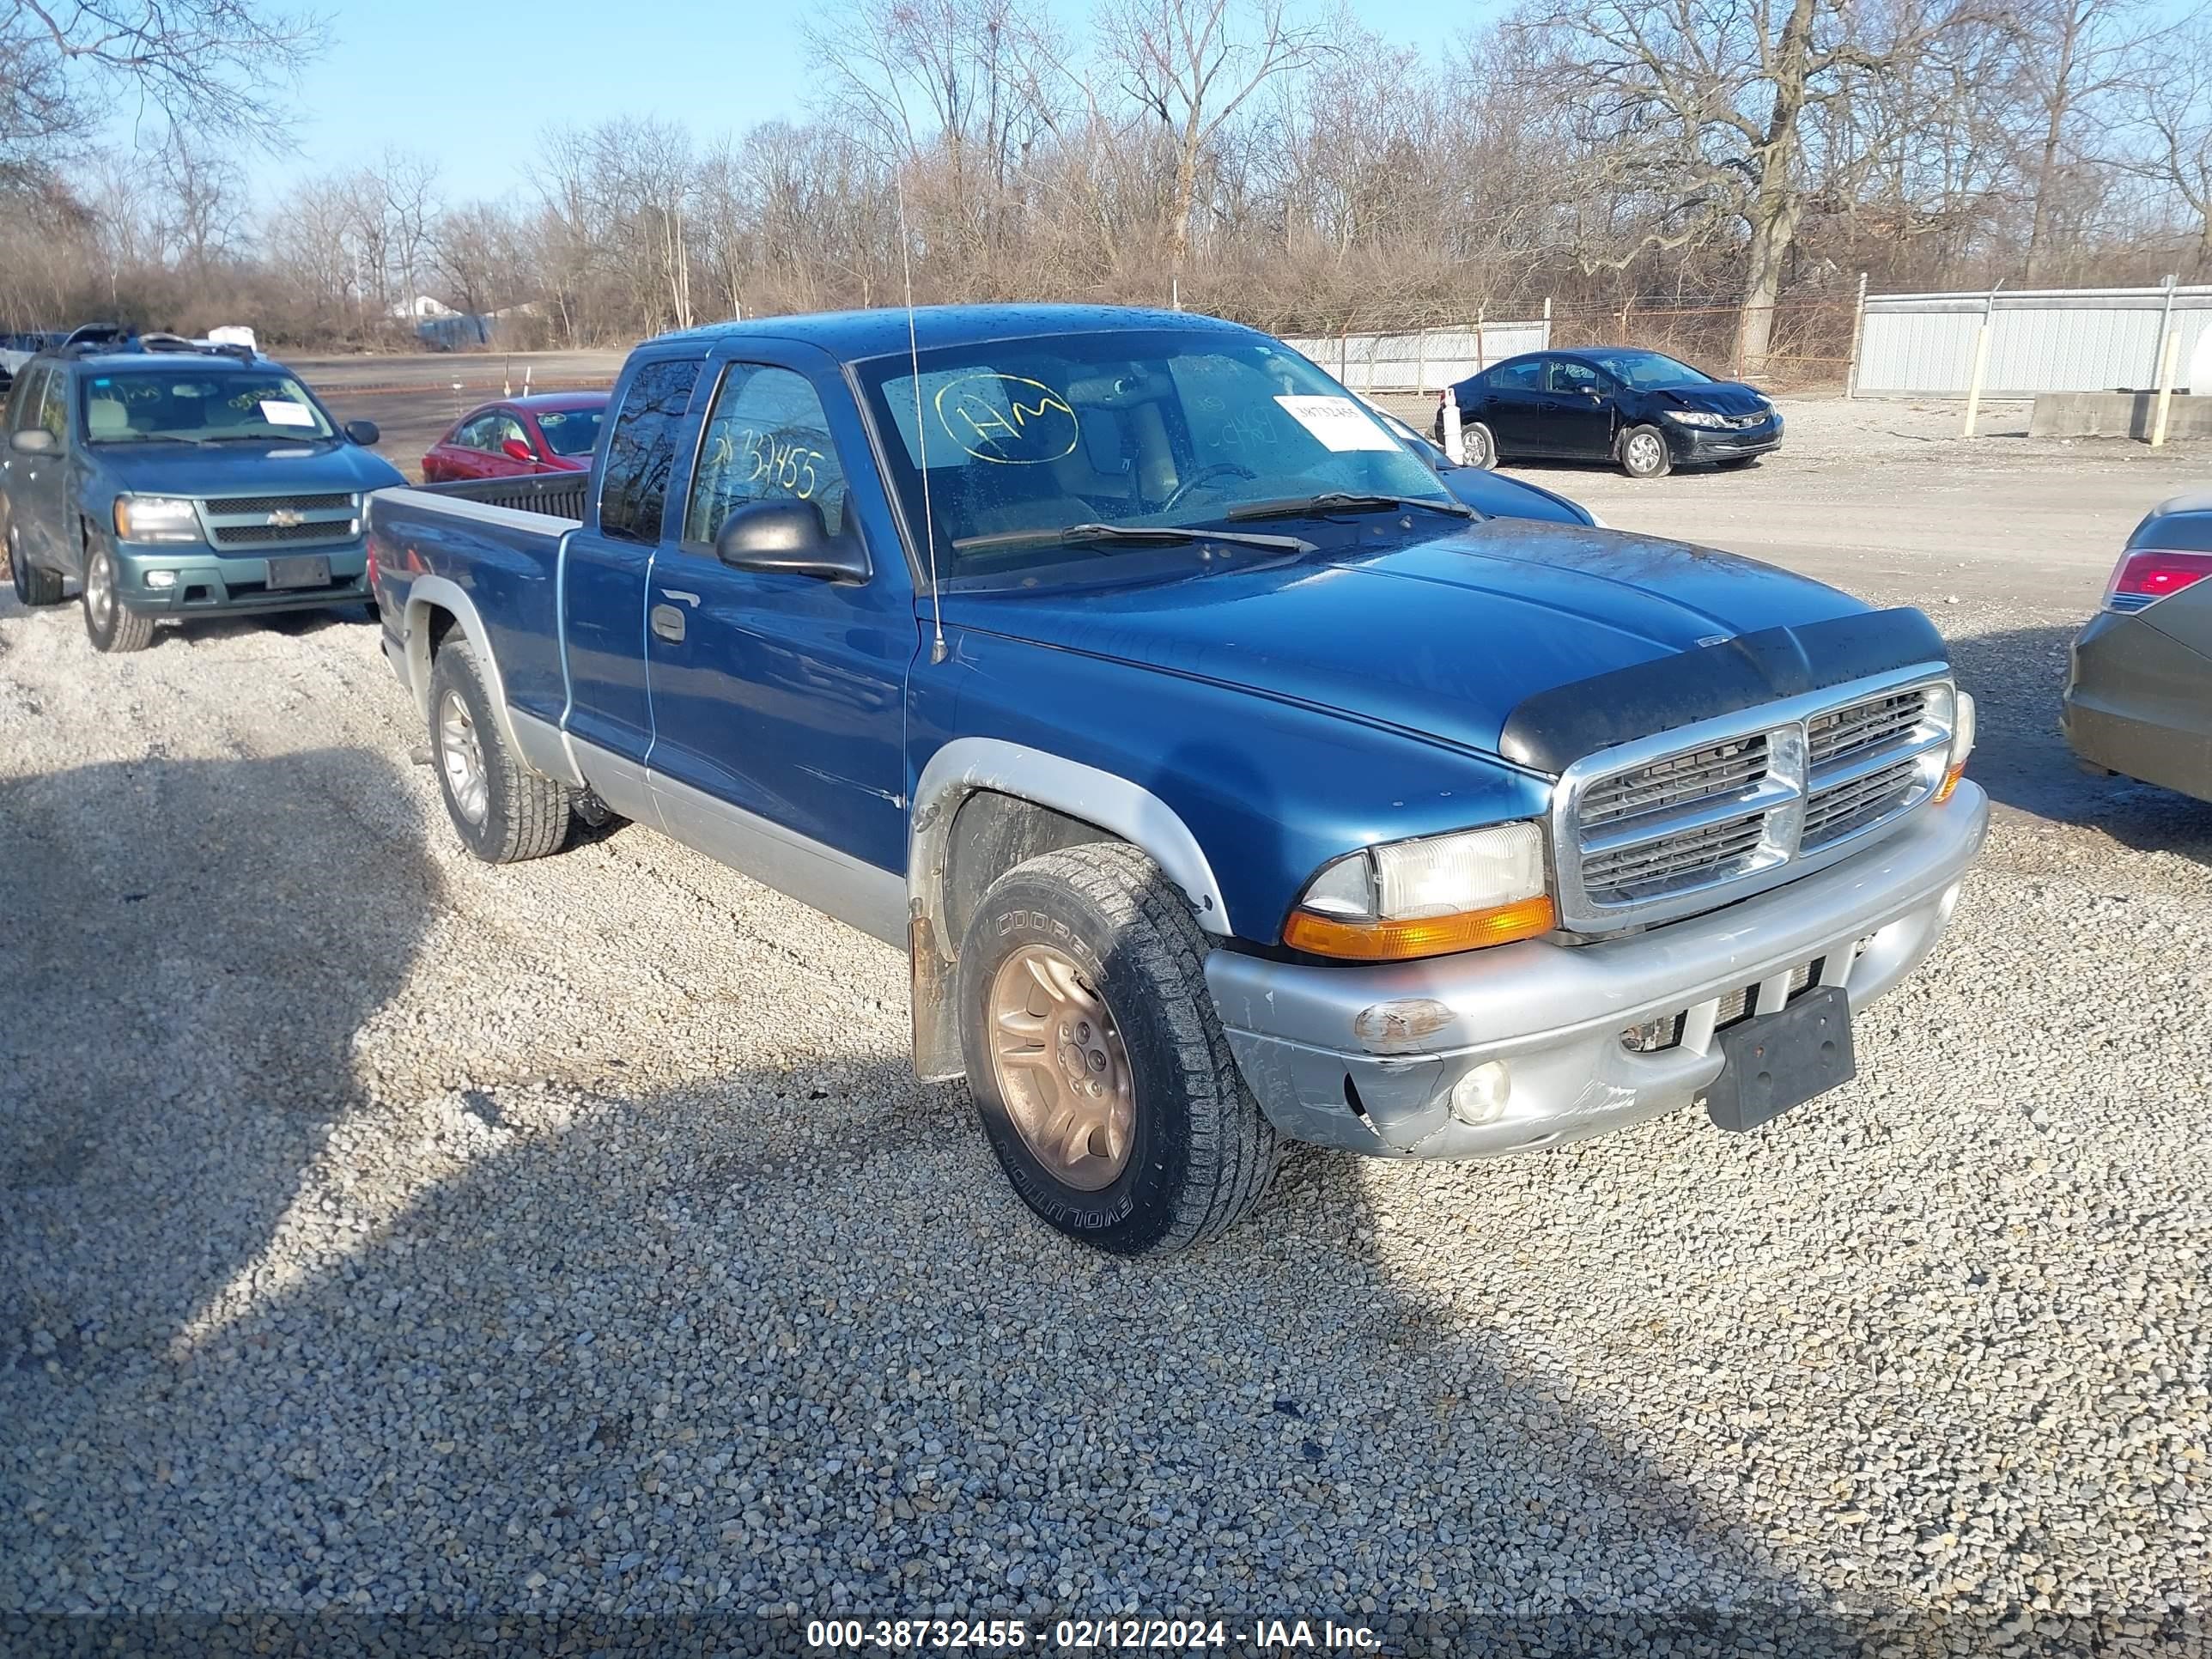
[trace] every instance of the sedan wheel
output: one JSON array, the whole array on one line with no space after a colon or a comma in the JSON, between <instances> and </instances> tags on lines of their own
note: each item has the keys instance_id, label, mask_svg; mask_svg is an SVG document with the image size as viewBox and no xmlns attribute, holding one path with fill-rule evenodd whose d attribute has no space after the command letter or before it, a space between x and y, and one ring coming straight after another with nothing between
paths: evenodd
<instances>
[{"instance_id":1,"label":"sedan wheel","mask_svg":"<svg viewBox=\"0 0 2212 1659\"><path fill-rule=\"evenodd\" d=\"M1656 427L1646 425L1630 428L1620 440L1619 456L1623 471L1633 478L1650 479L1665 476L1671 468L1671 456L1664 434Z\"/></svg>"}]
</instances>

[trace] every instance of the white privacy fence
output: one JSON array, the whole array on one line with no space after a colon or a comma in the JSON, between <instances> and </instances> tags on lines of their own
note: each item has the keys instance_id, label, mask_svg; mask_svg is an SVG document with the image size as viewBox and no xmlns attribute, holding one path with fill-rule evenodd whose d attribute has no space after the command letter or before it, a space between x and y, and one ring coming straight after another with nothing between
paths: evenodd
<instances>
[{"instance_id":1,"label":"white privacy fence","mask_svg":"<svg viewBox=\"0 0 2212 1659\"><path fill-rule=\"evenodd\" d=\"M1505 358L1550 346L1551 323L1548 315L1535 319L1485 322L1474 325L1393 332L1285 337L1285 343L1316 362L1347 386L1360 392L1438 391Z\"/></svg>"},{"instance_id":2,"label":"white privacy fence","mask_svg":"<svg viewBox=\"0 0 2212 1659\"><path fill-rule=\"evenodd\" d=\"M2177 382L2188 387L2195 359L2212 332L2212 286L2179 286L2170 281L2160 287L1868 295L1863 303L1851 390L1854 396L1966 397L1974 377L1978 337L1985 320L1990 331L1980 395L1985 398L2028 398L2042 392L2155 389L2168 337L2178 335ZM2198 392L2212 391L2212 359L2194 374Z\"/></svg>"}]
</instances>

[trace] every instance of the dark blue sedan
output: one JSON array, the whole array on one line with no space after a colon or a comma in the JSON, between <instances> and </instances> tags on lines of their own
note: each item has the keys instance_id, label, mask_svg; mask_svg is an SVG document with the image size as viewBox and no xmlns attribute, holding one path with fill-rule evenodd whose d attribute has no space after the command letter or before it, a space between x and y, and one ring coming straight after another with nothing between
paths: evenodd
<instances>
[{"instance_id":1,"label":"dark blue sedan","mask_svg":"<svg viewBox=\"0 0 2212 1659\"><path fill-rule=\"evenodd\" d=\"M1612 461L1634 478L1658 478L1681 464L1743 466L1779 447L1784 422L1770 399L1747 384L1722 381L1657 352L1622 347L1536 352L1509 359L1450 387L1449 396L1457 403L1468 461L1479 468L1521 459ZM1443 442L1441 405L1435 437Z\"/></svg>"}]
</instances>

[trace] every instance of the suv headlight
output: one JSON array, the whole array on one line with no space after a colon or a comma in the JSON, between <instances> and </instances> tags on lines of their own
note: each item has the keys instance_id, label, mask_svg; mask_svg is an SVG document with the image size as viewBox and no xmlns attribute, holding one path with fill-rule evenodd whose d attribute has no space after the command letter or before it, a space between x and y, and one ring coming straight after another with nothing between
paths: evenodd
<instances>
[{"instance_id":1,"label":"suv headlight","mask_svg":"<svg viewBox=\"0 0 2212 1659\"><path fill-rule=\"evenodd\" d=\"M1367 961L1416 959L1528 939L1553 930L1557 916L1547 886L1543 830L1533 820L1388 844L1361 850L1328 864L1310 883L1285 924L1283 940L1291 947L1323 956Z\"/></svg>"},{"instance_id":2,"label":"suv headlight","mask_svg":"<svg viewBox=\"0 0 2212 1659\"><path fill-rule=\"evenodd\" d=\"M1718 428L1726 424L1727 417L1717 413L1696 410L1665 410L1666 417L1680 424L1698 428Z\"/></svg>"},{"instance_id":3,"label":"suv headlight","mask_svg":"<svg viewBox=\"0 0 2212 1659\"><path fill-rule=\"evenodd\" d=\"M198 516L194 501L182 498L123 495L117 498L112 512L116 534L125 541L142 543L195 543L203 539Z\"/></svg>"}]
</instances>

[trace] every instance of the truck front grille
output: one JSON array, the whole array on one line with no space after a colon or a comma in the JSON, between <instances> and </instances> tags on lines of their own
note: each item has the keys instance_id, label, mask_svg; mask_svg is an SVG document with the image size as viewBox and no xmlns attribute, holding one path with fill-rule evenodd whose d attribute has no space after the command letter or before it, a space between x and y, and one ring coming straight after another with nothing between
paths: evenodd
<instances>
[{"instance_id":1,"label":"truck front grille","mask_svg":"<svg viewBox=\"0 0 2212 1659\"><path fill-rule=\"evenodd\" d=\"M1563 925L1597 933L1708 909L1791 878L1809 857L1824 861L1933 798L1947 758L1954 696L1948 682L1933 679L1822 702L1817 696L1752 710L1726 721L1702 723L1709 734L1673 748L1662 735L1602 752L1568 769L1553 796L1553 848Z\"/></svg>"},{"instance_id":2,"label":"truck front grille","mask_svg":"<svg viewBox=\"0 0 2212 1659\"><path fill-rule=\"evenodd\" d=\"M315 495L204 498L199 505L210 539L218 550L257 550L276 544L289 547L337 544L357 539L360 532L360 499L348 492Z\"/></svg>"}]
</instances>

